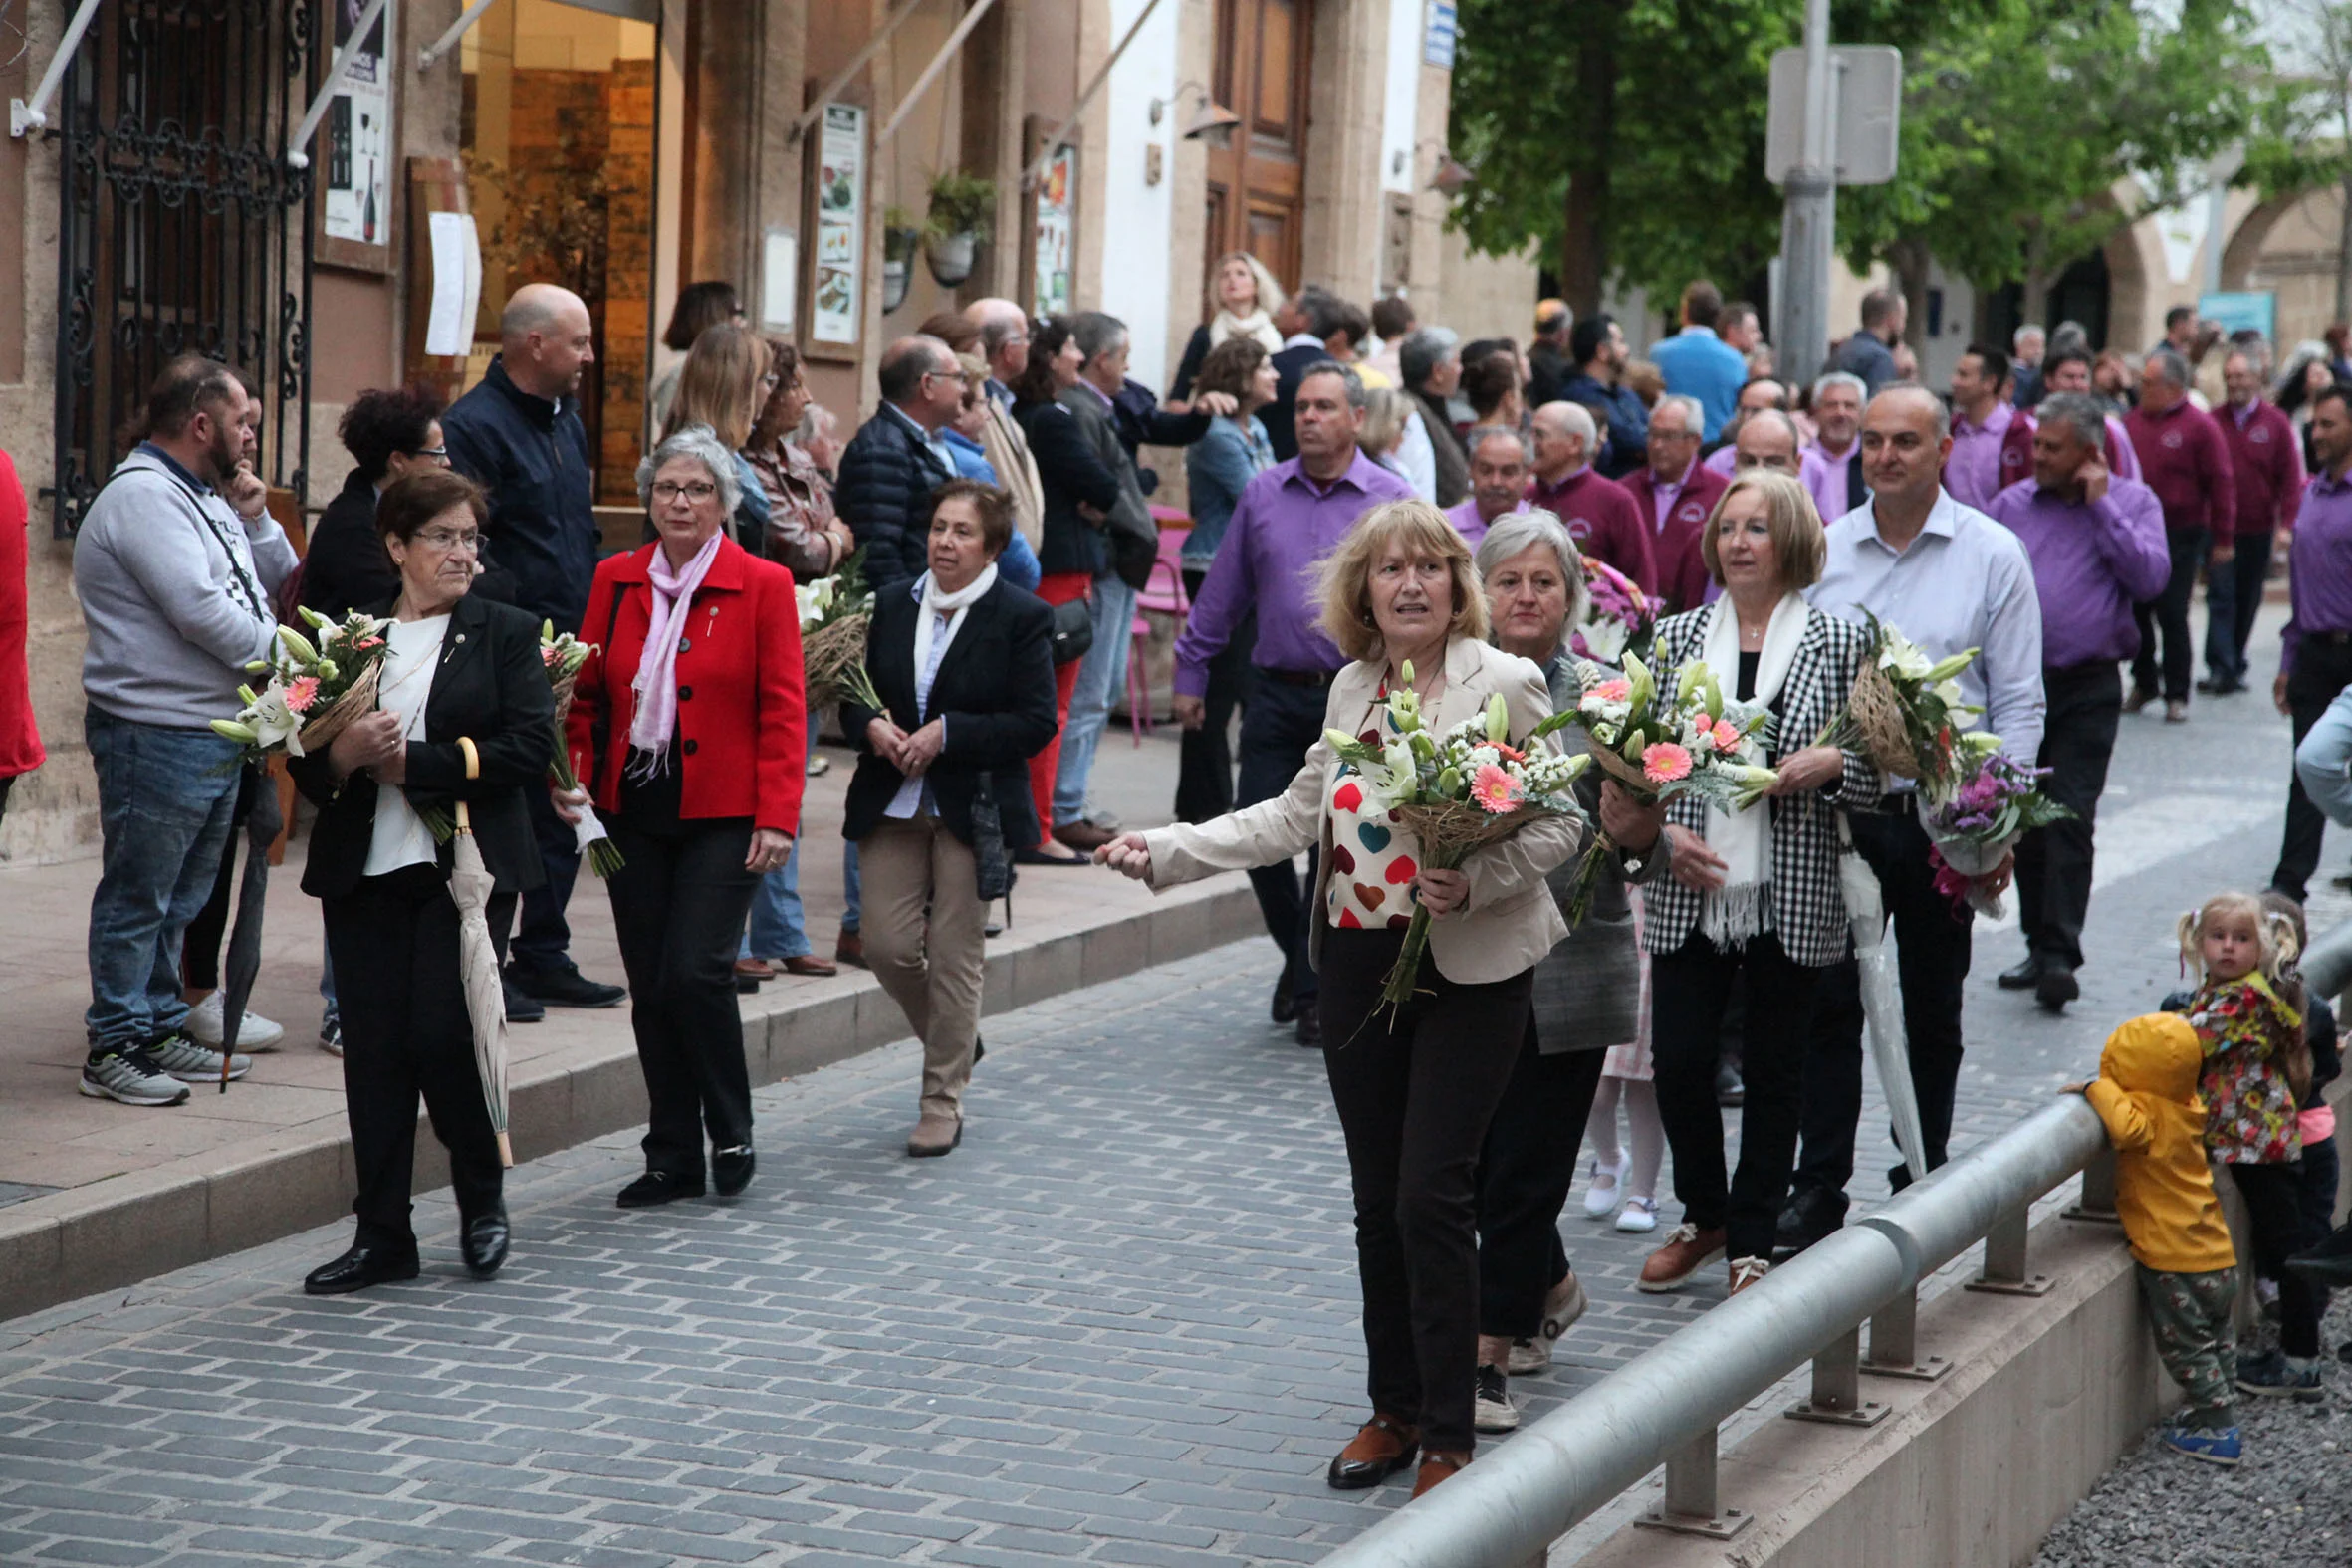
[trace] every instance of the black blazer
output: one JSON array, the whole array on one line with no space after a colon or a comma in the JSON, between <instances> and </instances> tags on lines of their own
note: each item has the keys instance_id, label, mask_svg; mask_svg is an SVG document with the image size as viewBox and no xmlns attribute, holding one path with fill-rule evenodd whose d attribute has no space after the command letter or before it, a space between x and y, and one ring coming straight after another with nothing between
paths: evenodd
<instances>
[{"instance_id":1,"label":"black blazer","mask_svg":"<svg viewBox=\"0 0 2352 1568\"><path fill-rule=\"evenodd\" d=\"M1034 848L1041 836L1032 797L1028 762L1052 740L1057 730L1056 684L1051 649L1053 611L1041 600L1003 579L971 606L938 671L927 712L918 712L915 700L914 639L921 608L918 598L904 589L878 594L868 637L867 668L895 723L910 734L931 718L945 716L945 745L928 774L940 819L961 842L972 843L971 808L981 780L988 780L1009 848ZM842 727L862 753L845 801L843 836L854 842L873 831L904 780L895 766L872 752L865 732L876 712L852 701L842 705Z\"/></svg>"},{"instance_id":2,"label":"black blazer","mask_svg":"<svg viewBox=\"0 0 2352 1568\"><path fill-rule=\"evenodd\" d=\"M539 651L539 623L528 612L469 594L455 603L427 705L424 738L406 747L406 789L414 807L468 803L473 832L498 892L524 891L543 885L545 874L524 791L543 787L555 752L553 695ZM336 783L325 752L315 752L288 763L299 790L319 806L302 887L322 900L350 894L361 879L371 839L378 784L365 771ZM472 738L479 756L480 778L468 782L458 739ZM451 864L452 846L442 845L438 859L444 868ZM390 614L390 602L365 607L377 616Z\"/></svg>"}]
</instances>

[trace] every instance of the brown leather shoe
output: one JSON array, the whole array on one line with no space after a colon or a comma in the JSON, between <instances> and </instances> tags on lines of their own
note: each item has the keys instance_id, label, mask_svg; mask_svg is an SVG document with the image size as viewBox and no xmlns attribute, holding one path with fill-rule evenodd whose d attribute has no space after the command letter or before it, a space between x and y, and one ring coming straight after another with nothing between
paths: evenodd
<instances>
[{"instance_id":1,"label":"brown leather shoe","mask_svg":"<svg viewBox=\"0 0 2352 1568\"><path fill-rule=\"evenodd\" d=\"M1728 1233L1721 1227L1703 1231L1686 1222L1670 1232L1664 1244L1654 1251L1643 1265L1636 1287L1646 1293L1665 1293L1679 1290L1702 1268L1724 1255Z\"/></svg>"},{"instance_id":2,"label":"brown leather shoe","mask_svg":"<svg viewBox=\"0 0 2352 1568\"><path fill-rule=\"evenodd\" d=\"M1766 1276L1771 1266L1767 1259L1757 1257L1745 1257L1729 1261L1729 1295L1735 1296L1759 1282Z\"/></svg>"},{"instance_id":3,"label":"brown leather shoe","mask_svg":"<svg viewBox=\"0 0 2352 1568\"><path fill-rule=\"evenodd\" d=\"M766 981L775 977L776 971L767 960L756 958L738 959L734 966L734 973L739 980Z\"/></svg>"},{"instance_id":4,"label":"brown leather shoe","mask_svg":"<svg viewBox=\"0 0 2352 1568\"><path fill-rule=\"evenodd\" d=\"M835 962L822 958L813 953L781 961L783 971L792 975L807 977L829 977L837 975L838 967Z\"/></svg>"},{"instance_id":5,"label":"brown leather shoe","mask_svg":"<svg viewBox=\"0 0 2352 1568\"><path fill-rule=\"evenodd\" d=\"M960 1144L962 1126L960 1118L926 1111L920 1118L917 1127L908 1139L907 1154L914 1158L934 1158L944 1156Z\"/></svg>"},{"instance_id":6,"label":"brown leather shoe","mask_svg":"<svg viewBox=\"0 0 2352 1568\"><path fill-rule=\"evenodd\" d=\"M1450 1454L1431 1451L1422 1456L1411 1497L1416 1499L1459 1472L1471 1462L1472 1455L1467 1452Z\"/></svg>"},{"instance_id":7,"label":"brown leather shoe","mask_svg":"<svg viewBox=\"0 0 2352 1568\"><path fill-rule=\"evenodd\" d=\"M853 931L842 931L837 935L834 959L836 963L861 968L868 968L863 952L861 934Z\"/></svg>"},{"instance_id":8,"label":"brown leather shoe","mask_svg":"<svg viewBox=\"0 0 2352 1568\"><path fill-rule=\"evenodd\" d=\"M1326 1479L1333 1489L1363 1489L1376 1486L1412 1462L1418 1452L1418 1428L1397 1418L1375 1413L1328 1466Z\"/></svg>"},{"instance_id":9,"label":"brown leather shoe","mask_svg":"<svg viewBox=\"0 0 2352 1568\"><path fill-rule=\"evenodd\" d=\"M1065 846L1082 854L1090 855L1096 848L1113 841L1117 835L1082 819L1055 827L1052 837Z\"/></svg>"}]
</instances>

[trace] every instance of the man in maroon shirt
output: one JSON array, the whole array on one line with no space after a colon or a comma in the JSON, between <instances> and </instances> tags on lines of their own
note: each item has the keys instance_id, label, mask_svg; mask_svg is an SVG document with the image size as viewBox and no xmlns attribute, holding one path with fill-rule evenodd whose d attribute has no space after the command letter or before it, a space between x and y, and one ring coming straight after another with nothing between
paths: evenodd
<instances>
[{"instance_id":1,"label":"man in maroon shirt","mask_svg":"<svg viewBox=\"0 0 2352 1568\"><path fill-rule=\"evenodd\" d=\"M2305 477L2297 433L2287 413L2261 398L2261 372L2249 354L2240 350L2230 353L2223 365L2228 404L2214 419L2230 454L2236 501L2232 560L2216 560L2209 568L2206 656L2209 676L2197 686L2202 693L2225 694L2246 690L2246 653L2272 554L2274 532L2292 527Z\"/></svg>"},{"instance_id":2,"label":"man in maroon shirt","mask_svg":"<svg viewBox=\"0 0 2352 1568\"><path fill-rule=\"evenodd\" d=\"M1633 580L1646 593L1655 592L1657 583L1650 532L1628 492L1593 469L1590 462L1598 444L1597 427L1589 411L1579 404L1555 400L1536 409L1530 421L1534 447L1533 471L1528 494L1529 507L1552 512L1568 530L1579 550L1594 556Z\"/></svg>"},{"instance_id":3,"label":"man in maroon shirt","mask_svg":"<svg viewBox=\"0 0 2352 1568\"><path fill-rule=\"evenodd\" d=\"M1710 581L1698 544L1707 519L1731 481L1707 468L1698 458L1704 414L1696 398L1668 393L1652 411L1646 466L1619 483L1633 500L1639 518L1648 529L1659 593L1668 614L1703 604Z\"/></svg>"},{"instance_id":4,"label":"man in maroon shirt","mask_svg":"<svg viewBox=\"0 0 2352 1568\"><path fill-rule=\"evenodd\" d=\"M2170 580L2158 599L2135 608L2142 644L2133 666L2133 690L2124 702L2125 713L2136 713L2157 697L2159 688L2158 633L2162 635L2161 673L2167 723L2186 723L2194 657L2189 632L2189 605L2199 570L2210 553L2216 564L2227 562L2234 553L2237 503L2230 451L2213 419L2189 402L2190 365L2179 353L2161 345L2146 357L2140 405L2127 417L2127 432L2142 466L2142 481L2156 492L2164 511L2171 564Z\"/></svg>"}]
</instances>

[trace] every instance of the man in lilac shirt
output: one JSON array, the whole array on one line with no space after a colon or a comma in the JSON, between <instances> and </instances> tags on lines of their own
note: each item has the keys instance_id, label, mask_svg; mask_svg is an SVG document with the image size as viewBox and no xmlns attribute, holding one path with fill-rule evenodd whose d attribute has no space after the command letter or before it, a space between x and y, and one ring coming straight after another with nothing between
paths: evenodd
<instances>
[{"instance_id":1,"label":"man in lilac shirt","mask_svg":"<svg viewBox=\"0 0 2352 1568\"><path fill-rule=\"evenodd\" d=\"M1494 520L1504 515L1527 510L1526 492L1528 471L1526 446L1518 431L1502 426L1483 426L1472 430L1469 449L1472 495L1446 511L1446 516L1466 541L1475 547L1483 538Z\"/></svg>"},{"instance_id":2,"label":"man in lilac shirt","mask_svg":"<svg viewBox=\"0 0 2352 1568\"><path fill-rule=\"evenodd\" d=\"M2017 412L2000 394L2009 369L2006 354L1979 342L1965 350L1952 374L1953 446L1944 474L1944 489L1962 504L1982 510L2005 486L2001 450Z\"/></svg>"},{"instance_id":3,"label":"man in lilac shirt","mask_svg":"<svg viewBox=\"0 0 2352 1568\"><path fill-rule=\"evenodd\" d=\"M2052 771L2044 788L2078 816L2028 834L2017 848L2016 878L2026 958L1998 979L2003 990L2033 990L2044 1008L2058 1012L2078 990L2073 978L2083 961L2080 939L2092 885L2094 820L2117 733L2123 699L2119 665L2140 647L2133 606L2163 589L2170 567L2161 504L2146 486L2111 476L2104 462L2104 412L2096 400L2080 393L2049 393L2037 407L2032 478L1999 492L1985 510L2018 537L2030 558L2041 614L2045 716L2037 765Z\"/></svg>"},{"instance_id":4,"label":"man in lilac shirt","mask_svg":"<svg viewBox=\"0 0 2352 1568\"><path fill-rule=\"evenodd\" d=\"M1859 434L1866 391L1862 378L1849 372L1835 371L1823 375L1814 383L1810 411L1816 427L1816 439L1802 450L1801 477L1825 525L1859 506L1868 494L1862 479Z\"/></svg>"},{"instance_id":5,"label":"man in lilac shirt","mask_svg":"<svg viewBox=\"0 0 2352 1568\"><path fill-rule=\"evenodd\" d=\"M2319 471L2308 480L2294 526L2290 558L2290 618L2282 634L2280 668L2272 691L2277 708L2290 716L2297 746L2352 678L2352 394L2341 383L2316 395L2308 433ZM2275 889L2301 902L2320 858L2325 820L2297 778L2290 785L2281 855L2270 884Z\"/></svg>"},{"instance_id":6,"label":"man in lilac shirt","mask_svg":"<svg viewBox=\"0 0 2352 1568\"><path fill-rule=\"evenodd\" d=\"M1237 809L1272 797L1287 788L1323 731L1328 688L1346 658L1320 629L1315 570L1370 506L1413 498L1407 482L1372 462L1356 447L1365 409L1365 389L1355 373L1332 359L1305 366L1294 402L1297 456L1261 473L1246 486L1174 650L1174 714L1186 729L1203 724L1209 661L1253 612L1257 615L1253 673L1240 736ZM1308 961L1309 907L1293 866L1287 862L1249 872L1269 934L1286 956L1286 968L1272 1004L1276 1022L1294 1020L1300 1045L1320 1045L1316 977ZM1314 852L1310 850L1305 888L1314 886Z\"/></svg>"}]
</instances>

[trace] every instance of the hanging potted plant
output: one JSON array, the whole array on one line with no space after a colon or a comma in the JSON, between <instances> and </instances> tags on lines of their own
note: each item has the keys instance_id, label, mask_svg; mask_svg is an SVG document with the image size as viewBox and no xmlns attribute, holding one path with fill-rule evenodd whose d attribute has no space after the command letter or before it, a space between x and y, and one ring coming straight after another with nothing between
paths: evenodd
<instances>
[{"instance_id":1,"label":"hanging potted plant","mask_svg":"<svg viewBox=\"0 0 2352 1568\"><path fill-rule=\"evenodd\" d=\"M997 200L996 182L952 169L935 176L929 191L930 201L923 234L927 262L934 278L942 287L955 287L969 278L974 268L977 244L988 235Z\"/></svg>"},{"instance_id":2,"label":"hanging potted plant","mask_svg":"<svg viewBox=\"0 0 2352 1568\"><path fill-rule=\"evenodd\" d=\"M884 236L885 258L882 273L882 307L886 315L894 312L903 304L911 283L911 262L921 242L923 233L912 214L903 208L894 205L886 208L884 215Z\"/></svg>"}]
</instances>

